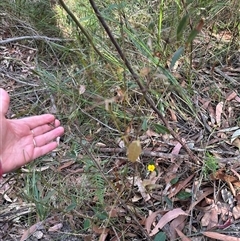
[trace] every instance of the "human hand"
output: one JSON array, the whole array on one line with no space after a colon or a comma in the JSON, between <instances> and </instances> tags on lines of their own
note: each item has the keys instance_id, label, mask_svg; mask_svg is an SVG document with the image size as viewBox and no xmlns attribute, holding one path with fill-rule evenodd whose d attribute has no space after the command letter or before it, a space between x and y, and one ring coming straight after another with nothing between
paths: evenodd
<instances>
[{"instance_id":1,"label":"human hand","mask_svg":"<svg viewBox=\"0 0 240 241\"><path fill-rule=\"evenodd\" d=\"M39 157L44 155L53 150L57 147L57 143L55 139L60 136L64 133L64 128L60 126L60 121L56 119L53 115L49 114L45 114L37 116L28 117L20 119L6 119L5 115L6 115L9 106L10 98L7 92L0 88L0 163L2 166L2 172L6 173L16 169L22 166Z\"/></svg>"}]
</instances>

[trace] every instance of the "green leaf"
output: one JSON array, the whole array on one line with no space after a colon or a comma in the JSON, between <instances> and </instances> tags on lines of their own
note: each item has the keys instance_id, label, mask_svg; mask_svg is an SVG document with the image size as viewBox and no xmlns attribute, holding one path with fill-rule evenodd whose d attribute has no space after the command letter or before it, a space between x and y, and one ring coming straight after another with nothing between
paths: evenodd
<instances>
[{"instance_id":1,"label":"green leaf","mask_svg":"<svg viewBox=\"0 0 240 241\"><path fill-rule=\"evenodd\" d=\"M55 195L54 194L57 192L54 190L50 191L49 191L47 195L47 197L46 195L42 201L44 202L42 203L48 203L51 197Z\"/></svg>"},{"instance_id":2,"label":"green leaf","mask_svg":"<svg viewBox=\"0 0 240 241\"><path fill-rule=\"evenodd\" d=\"M91 224L90 220L88 219L84 219L84 223L83 224L84 230L88 230L90 228Z\"/></svg>"},{"instance_id":3,"label":"green leaf","mask_svg":"<svg viewBox=\"0 0 240 241\"><path fill-rule=\"evenodd\" d=\"M177 61L181 56L183 53L185 48L184 47L180 47L174 54L171 62L170 68L174 67L174 66Z\"/></svg>"},{"instance_id":4,"label":"green leaf","mask_svg":"<svg viewBox=\"0 0 240 241\"><path fill-rule=\"evenodd\" d=\"M147 118L144 118L141 128L143 131L147 131L148 127Z\"/></svg>"},{"instance_id":5,"label":"green leaf","mask_svg":"<svg viewBox=\"0 0 240 241\"><path fill-rule=\"evenodd\" d=\"M202 29L204 24L204 20L203 19L199 19L201 20L199 21L197 26L196 26L194 30L192 30L190 34L186 43L188 44L189 43L193 41L193 40Z\"/></svg>"},{"instance_id":6,"label":"green leaf","mask_svg":"<svg viewBox=\"0 0 240 241\"><path fill-rule=\"evenodd\" d=\"M75 202L73 202L66 208L66 212L68 212L74 210L76 207L77 206Z\"/></svg>"},{"instance_id":7,"label":"green leaf","mask_svg":"<svg viewBox=\"0 0 240 241\"><path fill-rule=\"evenodd\" d=\"M160 232L154 237L154 241L165 241L166 239L166 234L164 232Z\"/></svg>"},{"instance_id":8,"label":"green leaf","mask_svg":"<svg viewBox=\"0 0 240 241\"><path fill-rule=\"evenodd\" d=\"M164 126L160 124L154 124L153 127L154 125L154 130L158 133L164 134L169 133L171 132Z\"/></svg>"},{"instance_id":9,"label":"green leaf","mask_svg":"<svg viewBox=\"0 0 240 241\"><path fill-rule=\"evenodd\" d=\"M104 220L108 219L108 214L105 212L97 212L96 215L100 220Z\"/></svg>"},{"instance_id":10,"label":"green leaf","mask_svg":"<svg viewBox=\"0 0 240 241\"><path fill-rule=\"evenodd\" d=\"M177 40L179 41L182 36L183 31L187 24L189 19L189 16L187 15L185 15L181 20L177 28Z\"/></svg>"},{"instance_id":11,"label":"green leaf","mask_svg":"<svg viewBox=\"0 0 240 241\"><path fill-rule=\"evenodd\" d=\"M164 196L164 201L167 203L168 207L173 207L173 203L171 199L170 199L166 196Z\"/></svg>"},{"instance_id":12,"label":"green leaf","mask_svg":"<svg viewBox=\"0 0 240 241\"><path fill-rule=\"evenodd\" d=\"M175 178L174 178L169 182L173 185L176 184L179 180L179 178L177 177Z\"/></svg>"},{"instance_id":13,"label":"green leaf","mask_svg":"<svg viewBox=\"0 0 240 241\"><path fill-rule=\"evenodd\" d=\"M191 193L185 191L181 191L175 196L181 200L185 200L189 198L190 196L191 198Z\"/></svg>"},{"instance_id":14,"label":"green leaf","mask_svg":"<svg viewBox=\"0 0 240 241\"><path fill-rule=\"evenodd\" d=\"M199 32L195 29L191 31L186 43L188 44L188 43L192 42Z\"/></svg>"}]
</instances>

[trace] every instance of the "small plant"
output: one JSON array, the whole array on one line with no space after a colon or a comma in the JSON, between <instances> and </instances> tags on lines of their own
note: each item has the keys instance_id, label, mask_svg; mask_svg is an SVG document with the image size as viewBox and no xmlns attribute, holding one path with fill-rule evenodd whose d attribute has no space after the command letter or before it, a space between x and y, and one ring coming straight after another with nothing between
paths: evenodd
<instances>
[{"instance_id":1,"label":"small plant","mask_svg":"<svg viewBox=\"0 0 240 241\"><path fill-rule=\"evenodd\" d=\"M207 178L209 174L214 174L217 170L219 166L218 167L218 163L215 158L215 157L208 153L206 154L206 158L202 171L203 169L203 174L205 179Z\"/></svg>"},{"instance_id":2,"label":"small plant","mask_svg":"<svg viewBox=\"0 0 240 241\"><path fill-rule=\"evenodd\" d=\"M101 174L97 168L94 164L94 162L90 159L86 159L88 160L84 160L85 165L84 169L86 173L87 177L88 180L91 187L92 192L92 196L97 199L98 204L103 205L104 203L104 199L106 183ZM104 162L101 163L104 164Z\"/></svg>"},{"instance_id":3,"label":"small plant","mask_svg":"<svg viewBox=\"0 0 240 241\"><path fill-rule=\"evenodd\" d=\"M51 202L53 201L55 192L54 190L50 190L46 187L43 186L41 182L41 175L36 172L33 169L33 172L26 176L26 183L24 195L29 201L35 204L36 208L36 213L38 217L40 220L44 220L48 215L51 208Z\"/></svg>"}]
</instances>

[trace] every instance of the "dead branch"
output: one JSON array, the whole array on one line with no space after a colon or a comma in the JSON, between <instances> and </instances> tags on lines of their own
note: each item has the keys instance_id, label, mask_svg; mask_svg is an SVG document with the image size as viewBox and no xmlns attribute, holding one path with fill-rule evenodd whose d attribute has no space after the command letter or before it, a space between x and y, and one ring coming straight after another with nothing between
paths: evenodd
<instances>
[{"instance_id":1,"label":"dead branch","mask_svg":"<svg viewBox=\"0 0 240 241\"><path fill-rule=\"evenodd\" d=\"M216 66L214 69L215 73L216 72L221 75L221 76L227 80L232 84L233 84L237 85L238 83L238 81L233 78L229 76L218 68Z\"/></svg>"},{"instance_id":2,"label":"dead branch","mask_svg":"<svg viewBox=\"0 0 240 241\"><path fill-rule=\"evenodd\" d=\"M183 159L185 160L189 158L189 156L188 155L178 154L165 153L156 151L144 150L143 150L141 154L142 156L151 157L158 157L168 159L173 159L171 158L179 159ZM128 149L124 148L117 148L105 147L101 147L103 148L98 148L98 151L104 153L113 153L117 154L126 153ZM238 156L226 158L216 158L216 161L220 163L228 163L233 164L236 162L240 160L240 155L238 155ZM197 151L202 151L205 149L200 149Z\"/></svg>"},{"instance_id":3,"label":"dead branch","mask_svg":"<svg viewBox=\"0 0 240 241\"><path fill-rule=\"evenodd\" d=\"M19 37L9 38L4 40L0 40L0 45L2 45L12 42L17 42L23 40L38 40L51 41L55 42L54 41L62 42L67 41L73 41L70 39L64 39L56 38L52 38L45 36L23 36Z\"/></svg>"},{"instance_id":4,"label":"dead branch","mask_svg":"<svg viewBox=\"0 0 240 241\"><path fill-rule=\"evenodd\" d=\"M187 155L177 155L169 153L156 152L156 151L143 150L141 155L143 156L152 157L158 157L170 159L173 158L183 159L187 159L190 157ZM106 153L118 153L118 154L122 153L126 153L126 148L101 148L97 149L101 152Z\"/></svg>"}]
</instances>

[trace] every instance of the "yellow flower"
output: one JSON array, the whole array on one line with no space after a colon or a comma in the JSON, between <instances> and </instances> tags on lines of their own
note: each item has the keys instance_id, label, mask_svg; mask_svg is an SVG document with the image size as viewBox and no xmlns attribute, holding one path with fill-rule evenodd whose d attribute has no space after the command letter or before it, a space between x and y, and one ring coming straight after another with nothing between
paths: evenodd
<instances>
[{"instance_id":1,"label":"yellow flower","mask_svg":"<svg viewBox=\"0 0 240 241\"><path fill-rule=\"evenodd\" d=\"M156 168L154 164L148 164L148 168L147 166L148 170L148 171L153 172L155 169Z\"/></svg>"}]
</instances>

